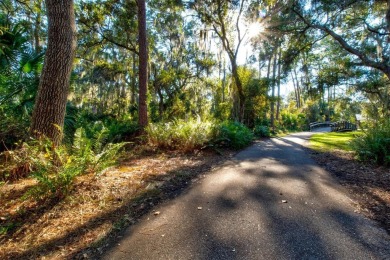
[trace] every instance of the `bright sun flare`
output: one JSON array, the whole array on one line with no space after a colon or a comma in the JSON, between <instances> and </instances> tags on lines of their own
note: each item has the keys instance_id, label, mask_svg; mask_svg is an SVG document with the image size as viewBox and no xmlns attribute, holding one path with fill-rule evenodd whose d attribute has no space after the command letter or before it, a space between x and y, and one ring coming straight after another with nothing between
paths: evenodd
<instances>
[{"instance_id":1,"label":"bright sun flare","mask_svg":"<svg viewBox=\"0 0 390 260\"><path fill-rule=\"evenodd\" d=\"M260 34L264 32L264 28L261 23L250 23L248 27L248 35L249 39L259 36Z\"/></svg>"}]
</instances>

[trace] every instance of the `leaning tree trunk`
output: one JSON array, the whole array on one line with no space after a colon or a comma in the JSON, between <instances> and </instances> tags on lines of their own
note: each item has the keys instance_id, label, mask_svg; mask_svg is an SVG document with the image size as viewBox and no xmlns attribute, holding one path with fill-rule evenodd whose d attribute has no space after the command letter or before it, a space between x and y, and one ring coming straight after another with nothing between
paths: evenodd
<instances>
[{"instance_id":1,"label":"leaning tree trunk","mask_svg":"<svg viewBox=\"0 0 390 260\"><path fill-rule=\"evenodd\" d=\"M73 0L46 0L47 15L48 21L48 41L43 70L40 79L37 96L33 113L30 131L34 137L45 136L51 139L55 145L59 145L62 140L62 129L64 122L65 112L71 72L73 64L73 60L76 47L76 32Z\"/></svg>"},{"instance_id":2,"label":"leaning tree trunk","mask_svg":"<svg viewBox=\"0 0 390 260\"><path fill-rule=\"evenodd\" d=\"M138 0L138 16L139 50L139 112L139 125L142 129L147 126L148 122L147 107L147 97L148 75L147 67L148 65L148 48L146 28L146 7L145 0Z\"/></svg>"}]
</instances>

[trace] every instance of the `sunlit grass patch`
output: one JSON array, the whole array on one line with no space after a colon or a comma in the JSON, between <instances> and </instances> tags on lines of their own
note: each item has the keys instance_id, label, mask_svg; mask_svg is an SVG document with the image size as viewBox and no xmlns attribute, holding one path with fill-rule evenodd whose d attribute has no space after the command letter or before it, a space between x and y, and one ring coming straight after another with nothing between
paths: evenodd
<instances>
[{"instance_id":1,"label":"sunlit grass patch","mask_svg":"<svg viewBox=\"0 0 390 260\"><path fill-rule=\"evenodd\" d=\"M358 131L353 131L351 132L331 132L314 134L310 139L310 147L315 150L320 151L328 151L337 150L352 151L350 143L353 139L362 134L362 132Z\"/></svg>"}]
</instances>

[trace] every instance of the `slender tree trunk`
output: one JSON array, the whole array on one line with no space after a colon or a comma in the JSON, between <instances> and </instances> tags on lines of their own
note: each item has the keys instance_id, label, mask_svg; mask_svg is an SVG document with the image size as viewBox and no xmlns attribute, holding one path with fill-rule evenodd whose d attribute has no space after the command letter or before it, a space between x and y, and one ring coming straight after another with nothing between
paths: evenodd
<instances>
[{"instance_id":1,"label":"slender tree trunk","mask_svg":"<svg viewBox=\"0 0 390 260\"><path fill-rule=\"evenodd\" d=\"M38 94L35 103L30 131L33 136L39 136L44 135L51 139L55 145L59 145L62 140L62 130L66 109L66 105L70 79L73 64L73 60L76 47L76 32L73 0L46 0L46 4L48 20L48 43L45 58L44 66L42 72L38 89Z\"/></svg>"},{"instance_id":2,"label":"slender tree trunk","mask_svg":"<svg viewBox=\"0 0 390 260\"><path fill-rule=\"evenodd\" d=\"M220 55L217 56L218 68L218 80L221 80L222 68L222 61L220 59Z\"/></svg>"},{"instance_id":3,"label":"slender tree trunk","mask_svg":"<svg viewBox=\"0 0 390 260\"><path fill-rule=\"evenodd\" d=\"M160 120L163 116L164 108L164 100L163 95L161 91L161 90L160 86L157 90L157 93L159 97L159 114Z\"/></svg>"},{"instance_id":4,"label":"slender tree trunk","mask_svg":"<svg viewBox=\"0 0 390 260\"><path fill-rule=\"evenodd\" d=\"M313 95L311 83L309 71L309 62L307 60L307 54L305 53L303 53L303 65L304 63L303 70L305 78L304 84L306 85L306 90L309 94L310 98L313 98L312 94Z\"/></svg>"},{"instance_id":5,"label":"slender tree trunk","mask_svg":"<svg viewBox=\"0 0 390 260\"><path fill-rule=\"evenodd\" d=\"M41 14L39 10L36 15L36 17L34 25L34 45L35 51L36 53L40 53L42 50L42 48L40 44L40 37L39 33L41 29ZM40 5L42 4L40 3L39 3Z\"/></svg>"},{"instance_id":6,"label":"slender tree trunk","mask_svg":"<svg viewBox=\"0 0 390 260\"><path fill-rule=\"evenodd\" d=\"M259 51L259 55L258 70L258 78L261 79L261 70L262 66L261 65L262 60L261 57L262 59L261 51Z\"/></svg>"},{"instance_id":7,"label":"slender tree trunk","mask_svg":"<svg viewBox=\"0 0 390 260\"><path fill-rule=\"evenodd\" d=\"M238 110L235 115L236 119L238 119L239 122L244 123L243 122L245 115L245 96L243 90L242 82L239 76L238 71L238 67L236 62L236 58L229 55L231 63L232 68L232 75L237 89L238 97L238 107L237 105Z\"/></svg>"},{"instance_id":8,"label":"slender tree trunk","mask_svg":"<svg viewBox=\"0 0 390 260\"><path fill-rule=\"evenodd\" d=\"M124 115L126 114L126 110L128 103L126 97L127 96L126 93L126 85L125 80L123 80L121 88L121 103L120 101L121 106L120 111L120 115Z\"/></svg>"},{"instance_id":9,"label":"slender tree trunk","mask_svg":"<svg viewBox=\"0 0 390 260\"><path fill-rule=\"evenodd\" d=\"M300 108L302 104L301 101L301 91L299 82L297 74L295 67L293 71L294 72L296 84L297 90L297 96L298 108Z\"/></svg>"},{"instance_id":10,"label":"slender tree trunk","mask_svg":"<svg viewBox=\"0 0 390 260\"><path fill-rule=\"evenodd\" d=\"M294 73L291 73L291 77L294 89L294 93L296 102L296 108L299 109L299 105L298 96L297 88L293 74Z\"/></svg>"},{"instance_id":11,"label":"slender tree trunk","mask_svg":"<svg viewBox=\"0 0 390 260\"><path fill-rule=\"evenodd\" d=\"M268 62L267 74L267 78L269 81L270 77L270 72L271 68L272 60L273 55L270 55Z\"/></svg>"},{"instance_id":12,"label":"slender tree trunk","mask_svg":"<svg viewBox=\"0 0 390 260\"><path fill-rule=\"evenodd\" d=\"M103 91L103 86L105 86L105 85L103 81L104 80L100 80L100 84L98 84L98 97L99 101L98 106L98 110L97 110L99 115L100 115L106 110L105 108L105 104L104 100L106 100L103 98L105 91Z\"/></svg>"},{"instance_id":13,"label":"slender tree trunk","mask_svg":"<svg viewBox=\"0 0 390 260\"><path fill-rule=\"evenodd\" d=\"M130 102L132 106L136 106L135 105L137 101L136 100L136 53L133 52L132 59L132 71L131 76L132 74L131 85L131 100Z\"/></svg>"},{"instance_id":14,"label":"slender tree trunk","mask_svg":"<svg viewBox=\"0 0 390 260\"><path fill-rule=\"evenodd\" d=\"M277 81L278 86L277 95L277 105L276 116L276 120L279 120L280 108L280 100L281 102L280 95L280 85L281 79L280 81L281 73L281 49L279 44L278 62L278 74Z\"/></svg>"},{"instance_id":15,"label":"slender tree trunk","mask_svg":"<svg viewBox=\"0 0 390 260\"><path fill-rule=\"evenodd\" d=\"M274 129L275 123L275 94L276 70L276 64L277 54L277 50L275 50L273 64L273 71L272 84L271 97L271 101L270 122L272 129Z\"/></svg>"},{"instance_id":16,"label":"slender tree trunk","mask_svg":"<svg viewBox=\"0 0 390 260\"><path fill-rule=\"evenodd\" d=\"M222 88L222 102L225 102L225 94L226 78L226 63L224 59L223 62L223 73Z\"/></svg>"},{"instance_id":17,"label":"slender tree trunk","mask_svg":"<svg viewBox=\"0 0 390 260\"><path fill-rule=\"evenodd\" d=\"M147 97L148 75L148 47L146 25L146 7L145 0L137 0L138 8L138 16L139 50L139 112L139 119L138 121L139 125L142 129L148 125L147 104Z\"/></svg>"},{"instance_id":18,"label":"slender tree trunk","mask_svg":"<svg viewBox=\"0 0 390 260\"><path fill-rule=\"evenodd\" d=\"M42 22L42 0L40 0L36 2L36 8L38 9L36 13L36 16L34 21L33 32L32 34L34 39L33 40L33 44L36 55L37 54L42 52L42 50L40 34L42 26L41 24ZM37 79L39 78L39 72L38 70L34 70L34 74Z\"/></svg>"}]
</instances>

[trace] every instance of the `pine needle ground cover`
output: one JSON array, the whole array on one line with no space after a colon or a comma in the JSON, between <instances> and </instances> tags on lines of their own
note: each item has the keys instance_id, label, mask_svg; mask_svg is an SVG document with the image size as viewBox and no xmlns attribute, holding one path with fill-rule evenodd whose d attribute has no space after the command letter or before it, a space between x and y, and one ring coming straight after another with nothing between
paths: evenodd
<instances>
[{"instance_id":1,"label":"pine needle ground cover","mask_svg":"<svg viewBox=\"0 0 390 260\"><path fill-rule=\"evenodd\" d=\"M117 236L121 229L136 222L138 217L149 212L153 206L163 200L174 196L189 184L202 177L202 173L206 172L212 167L230 156L234 152L228 152L224 155L218 155L212 152L201 152L195 156L172 152L168 153L152 151L145 147L126 155L118 167L105 171L102 175L89 174L77 176L74 187L66 198L60 201L47 201L43 204L22 196L27 190L37 184L34 179L27 178L11 183L0 184L0 259L38 259L46 257L48 259L67 259L75 257L89 257L93 254L98 255L107 247L111 237Z\"/></svg>"}]
</instances>

